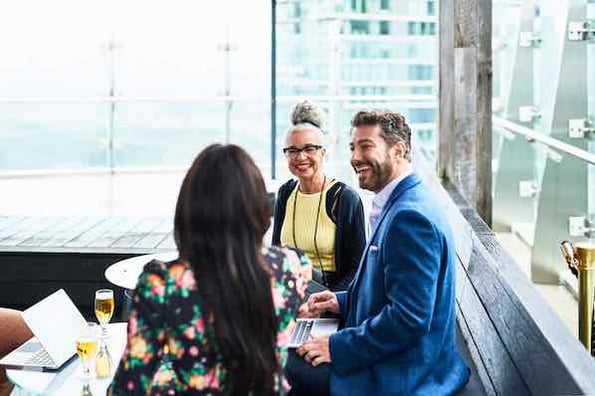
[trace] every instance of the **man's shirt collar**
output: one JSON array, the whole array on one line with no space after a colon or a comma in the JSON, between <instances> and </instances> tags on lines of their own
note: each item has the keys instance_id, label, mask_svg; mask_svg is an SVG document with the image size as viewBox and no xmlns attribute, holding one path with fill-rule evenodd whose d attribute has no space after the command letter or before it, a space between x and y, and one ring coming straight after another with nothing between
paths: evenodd
<instances>
[{"instance_id":1,"label":"man's shirt collar","mask_svg":"<svg viewBox=\"0 0 595 396\"><path fill-rule=\"evenodd\" d=\"M394 179L385 186L381 191L377 193L373 200L373 206L377 206L381 211L384 206L390 197L392 193L399 183L403 180L408 176L413 173L413 168L409 167L410 168L398 177Z\"/></svg>"}]
</instances>

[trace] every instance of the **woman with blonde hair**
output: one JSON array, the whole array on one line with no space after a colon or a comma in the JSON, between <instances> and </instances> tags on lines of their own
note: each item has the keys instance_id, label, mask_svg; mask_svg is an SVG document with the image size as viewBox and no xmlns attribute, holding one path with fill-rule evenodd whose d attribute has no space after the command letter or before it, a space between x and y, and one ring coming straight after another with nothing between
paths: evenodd
<instances>
[{"instance_id":1,"label":"woman with blonde hair","mask_svg":"<svg viewBox=\"0 0 595 396\"><path fill-rule=\"evenodd\" d=\"M297 179L290 180L281 186L278 192L274 217L273 244L288 246L304 251L311 258L315 272L315 279L334 291L345 290L356 272L365 243L365 227L362 203L356 191L347 185L325 174L323 167L323 162L326 152L323 142L323 116L319 108L306 100L295 105L291 117L292 127L289 129L283 151L286 157L289 170Z\"/></svg>"}]
</instances>

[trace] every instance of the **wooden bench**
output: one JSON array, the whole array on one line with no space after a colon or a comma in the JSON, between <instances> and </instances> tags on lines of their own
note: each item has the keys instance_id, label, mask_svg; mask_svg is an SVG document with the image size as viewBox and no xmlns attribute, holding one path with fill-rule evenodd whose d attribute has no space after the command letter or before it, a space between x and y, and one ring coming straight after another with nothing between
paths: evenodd
<instances>
[{"instance_id":1,"label":"wooden bench","mask_svg":"<svg viewBox=\"0 0 595 396\"><path fill-rule=\"evenodd\" d=\"M471 382L462 394L515 395L570 395L595 393L595 365L593 359L555 314L511 257L501 246L488 226L484 223L452 184L438 182L435 178L425 176L426 181L436 193L446 212L453 231L457 255L457 301L460 348L474 371Z\"/></svg>"}]
</instances>

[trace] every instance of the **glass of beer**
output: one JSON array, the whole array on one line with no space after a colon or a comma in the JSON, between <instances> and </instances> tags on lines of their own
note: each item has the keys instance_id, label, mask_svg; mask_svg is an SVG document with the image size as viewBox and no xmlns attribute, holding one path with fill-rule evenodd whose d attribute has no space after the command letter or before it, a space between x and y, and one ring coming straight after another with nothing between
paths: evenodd
<instances>
[{"instance_id":1,"label":"glass of beer","mask_svg":"<svg viewBox=\"0 0 595 396\"><path fill-rule=\"evenodd\" d=\"M113 314L115 308L113 290L107 289L101 289L96 291L95 296L95 313L101 327L101 332L99 336L101 338L105 338L109 337L106 325L110 321Z\"/></svg>"},{"instance_id":2,"label":"glass of beer","mask_svg":"<svg viewBox=\"0 0 595 396\"><path fill-rule=\"evenodd\" d=\"M81 328L76 340L76 351L78 356L82 363L83 368L82 375L83 379L87 380L92 378L92 374L90 368L90 364L96 354L98 341L97 338L97 325L93 323L88 323Z\"/></svg>"}]
</instances>

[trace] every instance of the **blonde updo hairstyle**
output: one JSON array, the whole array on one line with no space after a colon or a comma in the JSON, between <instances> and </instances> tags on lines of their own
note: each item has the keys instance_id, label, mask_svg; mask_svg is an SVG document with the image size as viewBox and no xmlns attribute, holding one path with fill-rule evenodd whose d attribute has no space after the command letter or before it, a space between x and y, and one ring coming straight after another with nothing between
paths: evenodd
<instances>
[{"instance_id":1,"label":"blonde updo hairstyle","mask_svg":"<svg viewBox=\"0 0 595 396\"><path fill-rule=\"evenodd\" d=\"M320 145L323 143L323 139L324 115L318 106L306 100L304 100L295 104L292 110L290 120L292 124L287 134L287 138L294 133L304 130L314 130L318 136Z\"/></svg>"}]
</instances>

